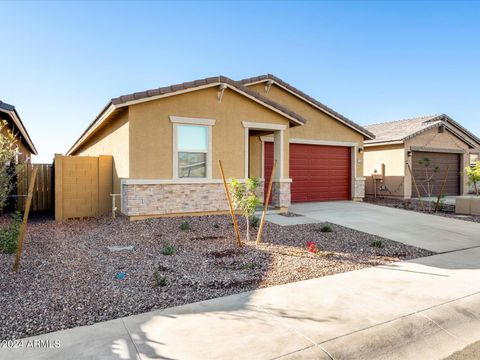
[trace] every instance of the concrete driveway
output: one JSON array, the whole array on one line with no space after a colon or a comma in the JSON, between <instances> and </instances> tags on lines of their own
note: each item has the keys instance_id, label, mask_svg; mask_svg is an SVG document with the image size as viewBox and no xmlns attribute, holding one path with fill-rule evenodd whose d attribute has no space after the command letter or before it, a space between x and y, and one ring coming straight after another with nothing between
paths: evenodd
<instances>
[{"instance_id":1,"label":"concrete driveway","mask_svg":"<svg viewBox=\"0 0 480 360\"><path fill-rule=\"evenodd\" d=\"M416 212L386 207L365 203L346 201L344 202L325 202L296 204L291 206L290 211L304 216L308 222L316 221L321 222L329 222L376 235L389 239L433 251L439 253L470 248L480 246L480 224L466 221L433 215L423 214Z\"/></svg>"}]
</instances>

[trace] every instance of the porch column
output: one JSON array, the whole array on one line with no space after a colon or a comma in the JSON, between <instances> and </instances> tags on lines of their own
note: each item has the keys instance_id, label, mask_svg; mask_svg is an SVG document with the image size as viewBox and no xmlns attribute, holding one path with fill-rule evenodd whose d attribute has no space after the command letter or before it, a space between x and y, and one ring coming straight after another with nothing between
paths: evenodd
<instances>
[{"instance_id":1,"label":"porch column","mask_svg":"<svg viewBox=\"0 0 480 360\"><path fill-rule=\"evenodd\" d=\"M291 179L285 178L285 166L286 162L285 160L287 155L285 149L285 142L288 146L288 139L285 139L285 130L276 130L274 133L274 159L277 163L275 174L272 186L272 205L282 210L287 211L291 201L290 187Z\"/></svg>"},{"instance_id":2,"label":"porch column","mask_svg":"<svg viewBox=\"0 0 480 360\"><path fill-rule=\"evenodd\" d=\"M283 178L284 164L284 132L283 130L279 130L274 132L274 161L276 161L277 165L274 180L275 181Z\"/></svg>"}]
</instances>

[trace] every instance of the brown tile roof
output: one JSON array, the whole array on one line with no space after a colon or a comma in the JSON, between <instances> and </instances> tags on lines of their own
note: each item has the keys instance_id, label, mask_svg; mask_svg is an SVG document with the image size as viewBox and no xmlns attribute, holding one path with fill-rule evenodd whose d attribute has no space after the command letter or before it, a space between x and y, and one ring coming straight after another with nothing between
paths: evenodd
<instances>
[{"instance_id":1,"label":"brown tile roof","mask_svg":"<svg viewBox=\"0 0 480 360\"><path fill-rule=\"evenodd\" d=\"M245 85L260 82L271 80L275 82L285 88L294 93L298 96L313 104L325 112L330 114L339 120L345 123L352 128L372 139L374 139L375 135L365 128L361 126L337 112L305 93L279 78L271 74L267 74L254 77L243 79L238 82Z\"/></svg>"},{"instance_id":2,"label":"brown tile roof","mask_svg":"<svg viewBox=\"0 0 480 360\"><path fill-rule=\"evenodd\" d=\"M448 116L444 114L434 114L436 115L431 115L414 118L405 119L369 125L365 127L376 136L375 140L366 141L366 144L384 143L387 142L404 141L413 137L414 137L423 132L443 124L451 125L461 131L462 133L476 142L478 147L480 144L480 139Z\"/></svg>"},{"instance_id":3,"label":"brown tile roof","mask_svg":"<svg viewBox=\"0 0 480 360\"><path fill-rule=\"evenodd\" d=\"M284 113L298 121L299 123L303 124L307 121L302 117L289 109L261 95L236 81L224 76L218 76L173 85L125 95L112 99L111 104L118 105L131 101L138 100L174 92L191 89L212 84L223 83L231 86L244 93L249 95L266 104Z\"/></svg>"},{"instance_id":4,"label":"brown tile roof","mask_svg":"<svg viewBox=\"0 0 480 360\"><path fill-rule=\"evenodd\" d=\"M122 105L131 101L142 100L148 101L148 98L195 88L205 86L214 86L214 84L226 84L245 94L254 98L260 102L279 111L288 117L293 118L295 124L306 124L306 119L287 108L261 95L236 81L224 76L216 76L197 80L148 90L120 96L110 100L95 119L91 123L87 128L67 152L67 155L72 154L85 139L89 130L93 128L111 106L117 106Z\"/></svg>"},{"instance_id":5,"label":"brown tile roof","mask_svg":"<svg viewBox=\"0 0 480 360\"><path fill-rule=\"evenodd\" d=\"M24 144L30 149L31 153L37 155L38 153L25 127L21 119L14 106L1 101L0 102L0 110L6 113L11 119L11 120L20 133Z\"/></svg>"}]
</instances>

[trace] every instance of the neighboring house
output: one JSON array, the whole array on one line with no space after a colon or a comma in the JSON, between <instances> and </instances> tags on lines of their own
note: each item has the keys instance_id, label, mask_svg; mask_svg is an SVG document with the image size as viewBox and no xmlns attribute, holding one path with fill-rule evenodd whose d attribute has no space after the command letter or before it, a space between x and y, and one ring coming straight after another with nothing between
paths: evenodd
<instances>
[{"instance_id":1,"label":"neighboring house","mask_svg":"<svg viewBox=\"0 0 480 360\"><path fill-rule=\"evenodd\" d=\"M222 76L204 79L119 97L111 100L67 153L67 155L112 155L114 164L114 192L121 194L121 212L131 218L138 218L171 214L224 212L228 209L217 160L222 160L226 176L230 178L244 179L251 176L268 177L274 158L277 162L272 198L273 206L286 210L292 201L307 201L345 199L362 199L364 195L362 152L364 139L374 139L371 133L275 77L270 75L238 82Z\"/></svg>"},{"instance_id":2,"label":"neighboring house","mask_svg":"<svg viewBox=\"0 0 480 360\"><path fill-rule=\"evenodd\" d=\"M431 161L430 174L435 165L439 168L435 175L434 194L437 196L449 168L444 195L451 196L464 194L469 192L468 182L464 170L479 153L480 145L480 139L448 116L441 114L388 122L366 126L377 138L365 142L364 165L364 174L367 179L366 188L367 195L372 195L376 193L383 196L397 197L409 199L418 197L409 168L409 166L416 180L421 196L426 196L425 185L426 171L423 159L427 158Z\"/></svg>"},{"instance_id":3,"label":"neighboring house","mask_svg":"<svg viewBox=\"0 0 480 360\"><path fill-rule=\"evenodd\" d=\"M18 152L17 150L18 159L27 162L31 162L31 155L37 155L37 151L16 110L14 106L0 101L0 120L5 121L8 127L12 132L15 136L18 141Z\"/></svg>"}]
</instances>

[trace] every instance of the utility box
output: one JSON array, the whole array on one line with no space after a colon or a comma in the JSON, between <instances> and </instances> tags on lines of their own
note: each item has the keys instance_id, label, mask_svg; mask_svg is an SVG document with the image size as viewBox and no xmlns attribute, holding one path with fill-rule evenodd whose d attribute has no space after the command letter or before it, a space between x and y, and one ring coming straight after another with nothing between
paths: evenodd
<instances>
[{"instance_id":1,"label":"utility box","mask_svg":"<svg viewBox=\"0 0 480 360\"><path fill-rule=\"evenodd\" d=\"M385 176L385 164L383 163L376 163L373 171L372 178L375 180L383 180Z\"/></svg>"}]
</instances>

